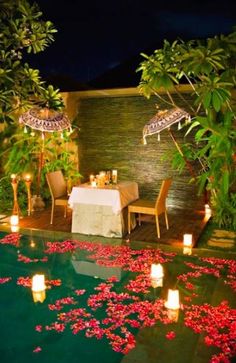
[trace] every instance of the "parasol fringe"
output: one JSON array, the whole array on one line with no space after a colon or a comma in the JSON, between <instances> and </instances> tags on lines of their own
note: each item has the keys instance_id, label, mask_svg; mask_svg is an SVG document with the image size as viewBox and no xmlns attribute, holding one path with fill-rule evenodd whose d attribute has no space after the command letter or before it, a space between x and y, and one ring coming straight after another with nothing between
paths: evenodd
<instances>
[{"instance_id":1,"label":"parasol fringe","mask_svg":"<svg viewBox=\"0 0 236 363\"><path fill-rule=\"evenodd\" d=\"M186 124L189 124L191 121L191 116L189 114L188 117L186 119Z\"/></svg>"},{"instance_id":2,"label":"parasol fringe","mask_svg":"<svg viewBox=\"0 0 236 363\"><path fill-rule=\"evenodd\" d=\"M147 145L147 142L146 137L148 133L148 130L146 126L143 128L143 145Z\"/></svg>"},{"instance_id":3,"label":"parasol fringe","mask_svg":"<svg viewBox=\"0 0 236 363\"><path fill-rule=\"evenodd\" d=\"M147 136L155 134L160 132L168 128L172 125L179 122L181 127L181 120L184 119L189 122L191 121L190 115L184 110L183 110L179 108L172 108L174 109L164 110L159 110L155 116L145 125L143 131L143 135Z\"/></svg>"},{"instance_id":4,"label":"parasol fringe","mask_svg":"<svg viewBox=\"0 0 236 363\"><path fill-rule=\"evenodd\" d=\"M31 128L36 130L49 132L60 131L71 128L71 124L66 114L52 110L46 108L42 109L36 107L29 110L23 114L19 118L19 123L30 127Z\"/></svg>"}]
</instances>

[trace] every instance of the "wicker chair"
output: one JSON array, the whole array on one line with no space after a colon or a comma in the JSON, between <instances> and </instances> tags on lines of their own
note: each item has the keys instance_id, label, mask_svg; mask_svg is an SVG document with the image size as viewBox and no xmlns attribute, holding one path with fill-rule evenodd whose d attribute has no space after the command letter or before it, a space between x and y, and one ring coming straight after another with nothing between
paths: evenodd
<instances>
[{"instance_id":1,"label":"wicker chair","mask_svg":"<svg viewBox=\"0 0 236 363\"><path fill-rule=\"evenodd\" d=\"M166 200L170 186L171 186L172 180L173 179L169 178L162 181L162 182L159 194L156 200L157 201L152 201L140 199L132 203L128 206L128 233L130 234L131 213L138 213L138 221L140 226L141 224L141 214L151 215L155 215L157 234L158 238L160 238L160 229L158 216L164 213L165 215L166 228L169 229L168 219L167 212L166 204Z\"/></svg>"},{"instance_id":2,"label":"wicker chair","mask_svg":"<svg viewBox=\"0 0 236 363\"><path fill-rule=\"evenodd\" d=\"M67 213L68 200L67 187L64 177L61 170L57 170L59 171L50 172L46 174L46 178L49 188L51 194L52 202L51 215L50 224L53 224L54 212L55 205L56 206L64 206L64 217L66 217Z\"/></svg>"}]
</instances>

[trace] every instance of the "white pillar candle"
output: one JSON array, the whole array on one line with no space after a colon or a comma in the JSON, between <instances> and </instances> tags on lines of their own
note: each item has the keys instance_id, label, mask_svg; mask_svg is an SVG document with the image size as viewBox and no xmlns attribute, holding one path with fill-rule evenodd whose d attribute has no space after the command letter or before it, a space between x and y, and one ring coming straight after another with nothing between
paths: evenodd
<instances>
[{"instance_id":1,"label":"white pillar candle","mask_svg":"<svg viewBox=\"0 0 236 363\"><path fill-rule=\"evenodd\" d=\"M42 274L37 274L33 276L32 281L32 291L38 292L39 291L45 290L46 286L45 285L45 276Z\"/></svg>"},{"instance_id":2,"label":"white pillar candle","mask_svg":"<svg viewBox=\"0 0 236 363\"><path fill-rule=\"evenodd\" d=\"M205 204L205 216L210 218L212 213L211 209L209 205L210 204Z\"/></svg>"},{"instance_id":3,"label":"white pillar candle","mask_svg":"<svg viewBox=\"0 0 236 363\"><path fill-rule=\"evenodd\" d=\"M45 300L46 296L45 289L46 289L45 282L45 276L41 274L37 274L33 276L32 281L32 290L33 298L34 302L41 302L41 303Z\"/></svg>"},{"instance_id":4,"label":"white pillar candle","mask_svg":"<svg viewBox=\"0 0 236 363\"><path fill-rule=\"evenodd\" d=\"M192 234L184 234L183 237L183 242L184 246L192 246Z\"/></svg>"},{"instance_id":5,"label":"white pillar candle","mask_svg":"<svg viewBox=\"0 0 236 363\"><path fill-rule=\"evenodd\" d=\"M168 317L171 321L176 322L178 321L179 311L180 306L179 295L179 291L177 290L168 289L168 297L166 303L165 301L165 306L168 310Z\"/></svg>"},{"instance_id":6,"label":"white pillar candle","mask_svg":"<svg viewBox=\"0 0 236 363\"><path fill-rule=\"evenodd\" d=\"M162 287L163 285L163 278L164 274L162 265L160 264L152 264L151 267L151 272L150 276L151 280L151 285L153 288Z\"/></svg>"},{"instance_id":7,"label":"white pillar candle","mask_svg":"<svg viewBox=\"0 0 236 363\"><path fill-rule=\"evenodd\" d=\"M187 255L191 255L192 253L192 234L184 234L183 237L183 254Z\"/></svg>"},{"instance_id":8,"label":"white pillar candle","mask_svg":"<svg viewBox=\"0 0 236 363\"><path fill-rule=\"evenodd\" d=\"M180 291L176 290L169 289L168 292L168 297L166 303L165 301L165 306L167 309L176 310L180 308L179 296L179 292Z\"/></svg>"},{"instance_id":9,"label":"white pillar candle","mask_svg":"<svg viewBox=\"0 0 236 363\"><path fill-rule=\"evenodd\" d=\"M18 226L19 222L19 218L18 215L12 215L10 218L10 222L11 226Z\"/></svg>"},{"instance_id":10,"label":"white pillar candle","mask_svg":"<svg viewBox=\"0 0 236 363\"><path fill-rule=\"evenodd\" d=\"M151 278L154 279L158 279L163 277L164 276L163 269L162 265L160 264L152 264L151 267Z\"/></svg>"}]
</instances>

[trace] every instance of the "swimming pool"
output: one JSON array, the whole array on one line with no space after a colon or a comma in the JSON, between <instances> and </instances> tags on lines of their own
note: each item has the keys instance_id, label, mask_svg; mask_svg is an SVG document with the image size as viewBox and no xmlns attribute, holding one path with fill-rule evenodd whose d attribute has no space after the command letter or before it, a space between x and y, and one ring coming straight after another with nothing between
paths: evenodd
<instances>
[{"instance_id":1,"label":"swimming pool","mask_svg":"<svg viewBox=\"0 0 236 363\"><path fill-rule=\"evenodd\" d=\"M174 362L188 363L193 362L208 362L214 354L229 357L234 355L233 336L232 331L236 316L235 303L235 283L236 261L229 259L186 256L168 251L163 251L158 248L138 249L128 244L112 246L108 244L75 241L71 240L57 242L38 237L0 234L0 353L1 363L58 362L84 363L101 362L105 363L132 362L148 363L157 362L169 363ZM179 311L178 322L171 322L167 310L164 306L168 288L178 288L182 305ZM34 302L31 287L32 276L39 273L45 275L46 283L45 298L44 302ZM157 262L161 263L164 268L163 286L155 288L150 285L150 265ZM224 332L225 345L214 346L213 337L221 338ZM225 317L224 326L219 327L214 320L215 316L220 321ZM225 352L226 346L230 354ZM200 324L202 318L204 323Z\"/></svg>"}]
</instances>

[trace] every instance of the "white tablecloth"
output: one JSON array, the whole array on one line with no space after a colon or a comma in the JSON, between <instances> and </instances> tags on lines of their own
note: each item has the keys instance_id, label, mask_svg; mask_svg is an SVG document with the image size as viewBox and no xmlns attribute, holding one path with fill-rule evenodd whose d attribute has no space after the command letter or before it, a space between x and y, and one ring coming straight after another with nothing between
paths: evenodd
<instances>
[{"instance_id":1,"label":"white tablecloth","mask_svg":"<svg viewBox=\"0 0 236 363\"><path fill-rule=\"evenodd\" d=\"M104 237L122 237L127 229L127 208L128 204L139 198L138 185L136 182L127 181L118 183L116 186L110 186L103 188L94 188L87 184L84 184L78 187L73 187L69 200L69 204L73 210L72 217L72 232L77 233L106 236ZM135 227L135 220L133 220L133 227Z\"/></svg>"},{"instance_id":2,"label":"white tablecloth","mask_svg":"<svg viewBox=\"0 0 236 363\"><path fill-rule=\"evenodd\" d=\"M73 187L71 194L69 198L69 206L73 209L74 202L75 203L92 205L96 205L111 206L114 213L117 214L125 207L130 203L138 199L139 198L138 187L138 183L130 181L124 181L126 182L121 182L116 185L109 186L102 188L92 187L88 184L83 184L78 187Z\"/></svg>"}]
</instances>

